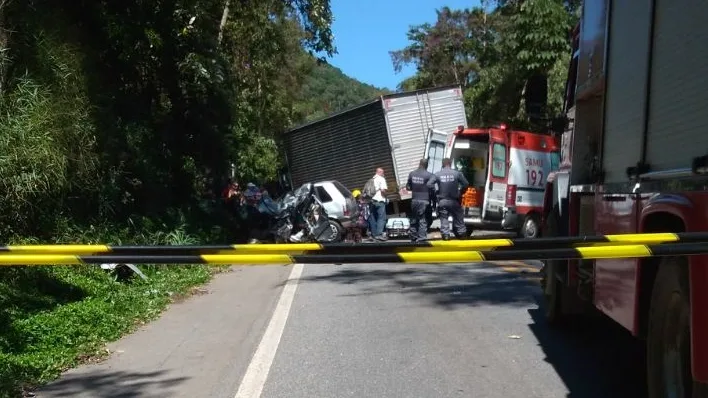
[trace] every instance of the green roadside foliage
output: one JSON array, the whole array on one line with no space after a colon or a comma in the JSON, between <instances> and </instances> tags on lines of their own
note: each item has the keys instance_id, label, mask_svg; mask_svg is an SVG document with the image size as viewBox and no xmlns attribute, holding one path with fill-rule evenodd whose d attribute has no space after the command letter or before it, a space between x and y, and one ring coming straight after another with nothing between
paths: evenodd
<instances>
[{"instance_id":1,"label":"green roadside foliage","mask_svg":"<svg viewBox=\"0 0 708 398\"><path fill-rule=\"evenodd\" d=\"M193 288L208 281L213 273L225 268L202 265L141 265L141 270L149 279L144 280L136 276L125 280L96 266L76 266L8 267L0 271L0 342L0 397L19 397L22 391L56 378L60 372L83 362L100 359L108 354L104 344L115 340L144 323L157 317L169 303L189 296ZM104 242L120 243L120 236L138 244L194 244L198 240L180 228L168 232L132 234L130 230L110 231L106 228L88 228L86 235L90 234L94 239L83 237L80 241L89 243Z\"/></svg>"},{"instance_id":2,"label":"green roadside foliage","mask_svg":"<svg viewBox=\"0 0 708 398\"><path fill-rule=\"evenodd\" d=\"M481 126L502 122L509 123L516 128L545 131L546 126L533 121L525 109L525 96L529 83L541 77L547 82L548 100L538 109L536 117L547 118L557 116L562 110L563 93L570 59L571 30L578 21L581 1L577 0L481 0L479 5L466 9L453 9L446 7L438 8L435 22L411 26L407 34L409 46L390 52L394 68L399 70L406 65L415 65L416 74L401 82L399 89L408 90L440 85L459 84L463 87L466 110L470 125Z\"/></svg>"}]
</instances>

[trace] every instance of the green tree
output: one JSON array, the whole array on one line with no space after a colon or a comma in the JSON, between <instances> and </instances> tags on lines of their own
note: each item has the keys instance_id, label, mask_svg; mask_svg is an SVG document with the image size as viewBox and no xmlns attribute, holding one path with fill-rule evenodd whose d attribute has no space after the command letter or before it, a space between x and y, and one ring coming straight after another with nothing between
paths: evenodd
<instances>
[{"instance_id":1,"label":"green tree","mask_svg":"<svg viewBox=\"0 0 708 398\"><path fill-rule=\"evenodd\" d=\"M328 0L272 0L264 2L233 2L222 0L178 0L171 2L132 0L121 2L79 0L60 4L44 0L1 2L0 6L1 59L0 82L4 82L0 106L7 118L0 120L0 173L3 199L0 205L0 236L11 234L52 236L59 218L78 220L125 220L132 217L166 215L174 209L189 211L218 187L233 161L238 165L239 177L258 179L273 178L278 158L272 133L283 130L298 118L294 107L302 88L306 53L335 53L330 26L332 18Z\"/></svg>"},{"instance_id":2,"label":"green tree","mask_svg":"<svg viewBox=\"0 0 708 398\"><path fill-rule=\"evenodd\" d=\"M481 8L470 10L452 10L446 6L437 11L437 20L434 25L426 24L412 26L407 33L407 37L411 44L403 49L390 52L394 67L398 73L405 64L416 64L419 73L399 88L429 87L455 83L467 86L472 83L481 66L491 54L493 47L487 45L494 40L492 29L494 21L488 19L485 11Z\"/></svg>"},{"instance_id":3,"label":"green tree","mask_svg":"<svg viewBox=\"0 0 708 398\"><path fill-rule=\"evenodd\" d=\"M576 20L577 1L566 2L558 0L528 0L524 1L497 1L491 10L486 3L470 10L452 11L445 7L437 12L437 22L433 25L426 24L412 27L408 34L410 45L401 50L392 52L394 67L398 68L405 63L414 63L418 69L416 75L402 82L401 88L417 88L456 83L462 85L465 90L465 100L470 123L483 125L501 121L510 122L520 128L543 129L543 123L534 125L533 120L552 116L560 111L561 101L553 96L561 93L564 82L560 76L567 65L569 46L569 32ZM533 118L526 116L524 102L531 81L547 82L551 99L548 104L540 104L539 111Z\"/></svg>"}]
</instances>

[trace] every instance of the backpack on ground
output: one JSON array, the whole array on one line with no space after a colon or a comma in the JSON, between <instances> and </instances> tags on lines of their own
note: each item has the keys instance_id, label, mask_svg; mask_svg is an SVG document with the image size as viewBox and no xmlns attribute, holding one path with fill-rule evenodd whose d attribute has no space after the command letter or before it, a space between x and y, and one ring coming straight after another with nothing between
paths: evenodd
<instances>
[{"instance_id":1,"label":"backpack on ground","mask_svg":"<svg viewBox=\"0 0 708 398\"><path fill-rule=\"evenodd\" d=\"M365 199L371 199L375 195L377 191L375 185L374 178L372 177L367 181L362 190L362 197L363 195Z\"/></svg>"}]
</instances>

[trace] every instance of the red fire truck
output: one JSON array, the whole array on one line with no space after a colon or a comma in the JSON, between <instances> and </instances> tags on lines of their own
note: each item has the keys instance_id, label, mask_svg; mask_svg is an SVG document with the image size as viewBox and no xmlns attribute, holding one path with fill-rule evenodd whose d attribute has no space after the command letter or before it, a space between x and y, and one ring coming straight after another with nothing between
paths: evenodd
<instances>
[{"instance_id":1,"label":"red fire truck","mask_svg":"<svg viewBox=\"0 0 708 398\"><path fill-rule=\"evenodd\" d=\"M559 163L559 143L557 138L550 135L510 129L504 123L492 128L466 128L459 126L456 132L448 136L445 155L453 161L453 167L462 172L470 183L470 187L463 194L461 203L465 211L465 223L474 226L482 226L493 229L513 230L523 237L534 238L540 234L540 224L546 177L553 171L557 170Z\"/></svg>"},{"instance_id":2,"label":"red fire truck","mask_svg":"<svg viewBox=\"0 0 708 398\"><path fill-rule=\"evenodd\" d=\"M573 55L567 82L565 129L562 136L560 169L549 176L545 190L543 232L544 236L567 236L659 232L708 231L708 84L708 0L598 0L584 2L580 24L574 31ZM607 259L592 261L550 261L545 264L543 282L547 321L559 325L589 309L597 309L646 342L649 397L708 398L708 255L640 259Z\"/></svg>"}]
</instances>

